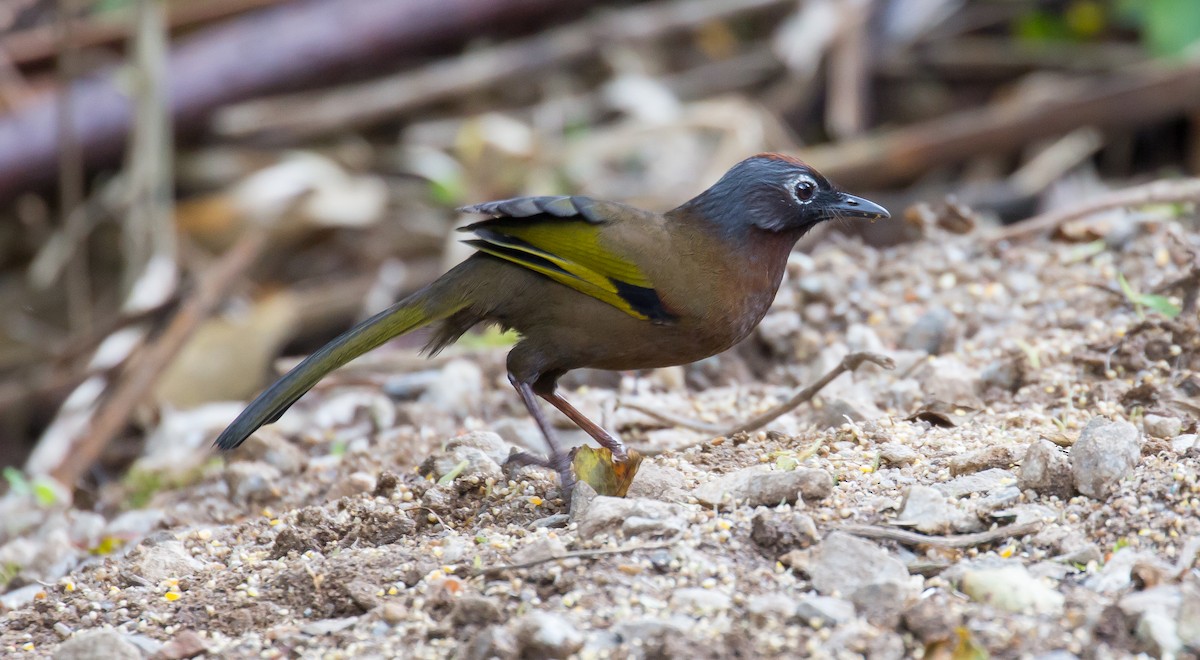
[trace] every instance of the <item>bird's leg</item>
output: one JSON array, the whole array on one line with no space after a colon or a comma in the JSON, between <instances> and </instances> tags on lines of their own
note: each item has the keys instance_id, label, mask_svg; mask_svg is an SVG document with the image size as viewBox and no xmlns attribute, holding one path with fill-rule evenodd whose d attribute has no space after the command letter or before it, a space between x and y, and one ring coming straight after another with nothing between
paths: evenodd
<instances>
[{"instance_id":1,"label":"bird's leg","mask_svg":"<svg viewBox=\"0 0 1200 660\"><path fill-rule=\"evenodd\" d=\"M539 407L532 387L529 383L520 381L511 372L508 379L520 396L528 411L542 432L549 450L549 456L546 460L524 452L512 455L507 462L519 465L535 464L552 469L558 474L565 500L569 502L575 479L573 474L569 455L563 452L559 446L552 428Z\"/></svg>"},{"instance_id":2,"label":"bird's leg","mask_svg":"<svg viewBox=\"0 0 1200 660\"><path fill-rule=\"evenodd\" d=\"M627 460L628 456L626 448L623 443L587 417L556 392L540 393L543 398L560 411L602 446L610 450L614 462L623 462Z\"/></svg>"}]
</instances>

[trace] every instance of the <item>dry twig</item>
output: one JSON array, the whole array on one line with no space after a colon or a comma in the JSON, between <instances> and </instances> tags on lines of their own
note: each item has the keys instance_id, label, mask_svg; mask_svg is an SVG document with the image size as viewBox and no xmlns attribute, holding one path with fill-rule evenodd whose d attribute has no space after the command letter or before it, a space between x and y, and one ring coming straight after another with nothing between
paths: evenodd
<instances>
[{"instance_id":1,"label":"dry twig","mask_svg":"<svg viewBox=\"0 0 1200 660\"><path fill-rule=\"evenodd\" d=\"M811 399L835 379L844 373L854 371L868 361L885 369L895 369L895 362L890 357L870 352L857 352L846 355L840 363L814 383L796 392L789 400L750 420L725 432L724 435L731 436L738 433L755 431L759 429Z\"/></svg>"},{"instance_id":2,"label":"dry twig","mask_svg":"<svg viewBox=\"0 0 1200 660\"><path fill-rule=\"evenodd\" d=\"M999 231L988 239L991 245L1006 241L1029 238L1053 231L1063 224L1097 213L1109 210L1158 204L1187 203L1200 203L1200 178L1163 180L1112 192L1069 208L1048 212Z\"/></svg>"},{"instance_id":3,"label":"dry twig","mask_svg":"<svg viewBox=\"0 0 1200 660\"><path fill-rule=\"evenodd\" d=\"M858 537L894 541L905 545L916 546L926 545L947 548L964 548L978 546L1035 533L1044 525L1039 520L1000 527L977 533L953 535L927 535L892 527L868 525L841 526L839 530Z\"/></svg>"},{"instance_id":4,"label":"dry twig","mask_svg":"<svg viewBox=\"0 0 1200 660\"><path fill-rule=\"evenodd\" d=\"M506 571L524 569L551 562L576 558L595 558L607 556L626 554L644 550L658 550L671 548L674 544L664 543L663 544L645 545L617 548L573 551L520 563L514 564L507 564L477 569L472 570L472 576L494 576Z\"/></svg>"},{"instance_id":5,"label":"dry twig","mask_svg":"<svg viewBox=\"0 0 1200 660\"><path fill-rule=\"evenodd\" d=\"M785 402L754 418L731 429L696 421L638 404L623 403L622 405L667 423L718 436L730 437L739 433L755 431L810 400L830 383L843 373L855 371L866 361L887 369L893 369L896 365L890 357L868 352L858 352L846 355L841 362L814 383L798 391ZM674 449L682 449L703 443L699 442L685 445ZM644 455L654 455L655 451L644 451Z\"/></svg>"},{"instance_id":6,"label":"dry twig","mask_svg":"<svg viewBox=\"0 0 1200 660\"><path fill-rule=\"evenodd\" d=\"M164 331L131 362L105 402L99 407L85 435L77 441L65 458L51 473L63 484L74 485L125 426L137 405L141 403L199 325L208 318L243 272L254 263L267 243L267 230L254 227L216 263L211 272L185 302Z\"/></svg>"}]
</instances>

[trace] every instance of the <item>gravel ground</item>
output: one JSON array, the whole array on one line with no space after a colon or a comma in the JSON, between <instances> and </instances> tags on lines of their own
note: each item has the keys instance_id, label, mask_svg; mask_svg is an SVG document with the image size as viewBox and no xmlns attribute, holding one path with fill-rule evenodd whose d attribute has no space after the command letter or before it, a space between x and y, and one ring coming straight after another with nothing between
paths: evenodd
<instances>
[{"instance_id":1,"label":"gravel ground","mask_svg":"<svg viewBox=\"0 0 1200 660\"><path fill-rule=\"evenodd\" d=\"M185 658L207 653L230 657L912 657L1183 657L1200 653L1200 579L1193 566L1200 543L1200 448L1193 433L1200 390L1196 312L1170 319L1148 294L1192 271L1179 221L1142 213L1115 215L1084 233L1090 242L1050 241L990 250L977 234L955 235L928 228L920 241L880 250L831 234L810 255L796 254L774 309L749 342L705 363L637 376L587 373L571 378L571 398L649 455L626 498L601 497L582 485L568 509L550 474L536 468L501 468L512 445L538 447L538 438L502 378L503 348L477 347L421 365L397 350L341 373L237 452L215 459L206 444L237 407L219 406L165 416L130 477L100 493L99 514L54 504L66 499L39 487L0 500L0 652L13 657ZM818 398L759 432L719 438L664 424L624 404L728 426L763 411L859 349L884 353L898 362L891 372L870 365L835 381ZM399 362L422 368L371 386L372 374Z\"/></svg>"}]
</instances>

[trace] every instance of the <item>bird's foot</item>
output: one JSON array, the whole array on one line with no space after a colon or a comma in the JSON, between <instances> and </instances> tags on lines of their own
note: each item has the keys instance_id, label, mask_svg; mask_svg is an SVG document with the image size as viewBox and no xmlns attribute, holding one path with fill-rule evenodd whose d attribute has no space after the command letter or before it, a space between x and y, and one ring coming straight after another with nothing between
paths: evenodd
<instances>
[{"instance_id":1,"label":"bird's foot","mask_svg":"<svg viewBox=\"0 0 1200 660\"><path fill-rule=\"evenodd\" d=\"M574 473L572 468L570 455L565 453L558 453L545 457L526 452L514 452L507 459L505 464L519 467L534 465L547 468L556 472L559 478L564 501L569 505L575 481Z\"/></svg>"}]
</instances>

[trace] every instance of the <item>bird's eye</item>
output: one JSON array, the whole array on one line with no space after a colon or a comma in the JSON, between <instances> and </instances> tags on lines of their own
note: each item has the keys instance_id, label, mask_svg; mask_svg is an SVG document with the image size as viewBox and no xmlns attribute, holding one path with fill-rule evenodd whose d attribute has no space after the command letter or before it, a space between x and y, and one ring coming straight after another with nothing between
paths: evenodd
<instances>
[{"instance_id":1,"label":"bird's eye","mask_svg":"<svg viewBox=\"0 0 1200 660\"><path fill-rule=\"evenodd\" d=\"M810 202L815 196L818 190L816 182L806 177L802 177L796 182L794 190L795 195L798 200L803 203Z\"/></svg>"}]
</instances>

